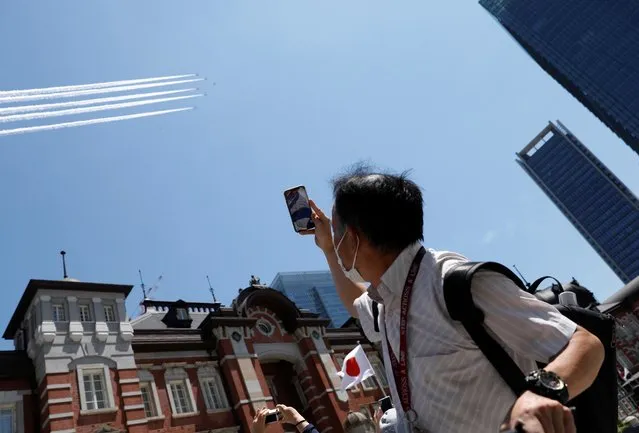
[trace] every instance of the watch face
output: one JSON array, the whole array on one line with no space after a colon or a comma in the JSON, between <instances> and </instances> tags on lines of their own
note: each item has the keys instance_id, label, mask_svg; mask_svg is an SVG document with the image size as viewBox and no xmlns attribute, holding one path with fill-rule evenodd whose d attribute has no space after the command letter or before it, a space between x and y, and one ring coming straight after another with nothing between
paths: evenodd
<instances>
[{"instance_id":1,"label":"watch face","mask_svg":"<svg viewBox=\"0 0 639 433\"><path fill-rule=\"evenodd\" d=\"M564 384L562 380L557 376L553 374L549 374L548 372L541 372L539 379L542 385L550 389L558 391L564 389Z\"/></svg>"}]
</instances>

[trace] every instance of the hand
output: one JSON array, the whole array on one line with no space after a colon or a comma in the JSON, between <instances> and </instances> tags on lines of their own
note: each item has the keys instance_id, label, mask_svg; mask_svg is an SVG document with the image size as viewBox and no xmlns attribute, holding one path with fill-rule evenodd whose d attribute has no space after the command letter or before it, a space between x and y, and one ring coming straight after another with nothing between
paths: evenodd
<instances>
[{"instance_id":1,"label":"hand","mask_svg":"<svg viewBox=\"0 0 639 433\"><path fill-rule=\"evenodd\" d=\"M314 234L316 245L325 253L334 251L334 247L331 224L330 220L316 204L312 200L308 200L312 210L312 219L315 225L315 229L299 231L299 234L306 235Z\"/></svg>"},{"instance_id":2,"label":"hand","mask_svg":"<svg viewBox=\"0 0 639 433\"><path fill-rule=\"evenodd\" d=\"M378 407L375 411L374 416L375 428L377 433L379 433L381 429L380 430L380 425L381 419L384 414L380 407Z\"/></svg>"},{"instance_id":3,"label":"hand","mask_svg":"<svg viewBox=\"0 0 639 433\"><path fill-rule=\"evenodd\" d=\"M526 392L519 397L511 410L509 427L514 430L517 424L523 424L525 433L576 433L576 429L573 416L571 410L558 402L535 394L531 392Z\"/></svg>"},{"instance_id":4,"label":"hand","mask_svg":"<svg viewBox=\"0 0 639 433\"><path fill-rule=\"evenodd\" d=\"M264 433L268 427L265 422L265 418L267 413L268 413L269 409L265 408L261 408L256 414L253 420L252 429L252 433Z\"/></svg>"},{"instance_id":5,"label":"hand","mask_svg":"<svg viewBox=\"0 0 639 433\"><path fill-rule=\"evenodd\" d=\"M284 423L296 425L297 424L304 420L304 419L295 408L279 404L276 408L281 412L282 416L281 422Z\"/></svg>"}]
</instances>

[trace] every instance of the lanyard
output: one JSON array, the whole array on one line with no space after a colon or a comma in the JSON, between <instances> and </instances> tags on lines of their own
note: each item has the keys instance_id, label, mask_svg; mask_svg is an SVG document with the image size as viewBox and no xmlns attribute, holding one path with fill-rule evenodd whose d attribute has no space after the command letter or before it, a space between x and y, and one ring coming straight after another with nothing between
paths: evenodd
<instances>
[{"instance_id":1,"label":"lanyard","mask_svg":"<svg viewBox=\"0 0 639 433\"><path fill-rule=\"evenodd\" d=\"M417 420L417 415L411 407L411 397L408 377L407 356L407 326L409 305L413 287L423 258L426 252L425 248L421 247L414 258L409 270L402 293L401 299L399 345L399 362L395 355L388 340L388 336L386 331L386 343L396 385L399 395L402 407L409 423L413 424Z\"/></svg>"}]
</instances>

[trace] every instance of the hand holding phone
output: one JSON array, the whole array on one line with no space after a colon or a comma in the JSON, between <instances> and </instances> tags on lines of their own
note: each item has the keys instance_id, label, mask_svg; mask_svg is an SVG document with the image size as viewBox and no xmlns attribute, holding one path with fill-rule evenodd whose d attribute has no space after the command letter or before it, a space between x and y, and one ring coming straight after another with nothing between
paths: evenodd
<instances>
[{"instance_id":1,"label":"hand holding phone","mask_svg":"<svg viewBox=\"0 0 639 433\"><path fill-rule=\"evenodd\" d=\"M293 225L294 230L298 233L302 231L315 229L315 225L312 218L312 210L309 202L309 198L305 186L297 186L284 191L284 195L286 203Z\"/></svg>"},{"instance_id":2,"label":"hand holding phone","mask_svg":"<svg viewBox=\"0 0 639 433\"><path fill-rule=\"evenodd\" d=\"M277 409L273 409L268 411L265 417L265 424L268 424L280 421L282 419L282 415L280 411Z\"/></svg>"}]
</instances>

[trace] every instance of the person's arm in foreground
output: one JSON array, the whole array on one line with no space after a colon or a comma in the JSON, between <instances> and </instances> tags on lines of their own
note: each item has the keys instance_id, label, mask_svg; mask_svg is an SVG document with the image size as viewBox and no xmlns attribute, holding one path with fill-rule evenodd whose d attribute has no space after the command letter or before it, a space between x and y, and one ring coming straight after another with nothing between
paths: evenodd
<instances>
[{"instance_id":1,"label":"person's arm in foreground","mask_svg":"<svg viewBox=\"0 0 639 433\"><path fill-rule=\"evenodd\" d=\"M358 317L358 313L353 305L354 301L362 295L367 289L365 285L354 283L346 277L339 264L334 246L330 220L318 206L310 199L310 205L313 211L312 218L315 225L315 229L301 232L303 234L314 234L317 246L321 249L325 256L334 282L341 300L352 317Z\"/></svg>"},{"instance_id":2,"label":"person's arm in foreground","mask_svg":"<svg viewBox=\"0 0 639 433\"><path fill-rule=\"evenodd\" d=\"M318 433L315 427L307 421L305 419L295 408L287 406L281 404L276 406L282 415L282 420L280 422L293 425L299 433Z\"/></svg>"},{"instance_id":3,"label":"person's arm in foreground","mask_svg":"<svg viewBox=\"0 0 639 433\"><path fill-rule=\"evenodd\" d=\"M504 344L516 352L544 363L548 363L545 369L559 375L567 385L571 400L588 388L596 378L604 358L604 348L598 338L565 317L552 306L519 289L514 283L502 275L486 272L477 275L473 288L473 296L476 304L485 313L485 325L494 332ZM510 414L509 428L513 428L518 421L526 419L526 431L530 433L540 432L547 433L575 433L574 420L571 411L556 401L545 398L530 392L526 392L516 400Z\"/></svg>"}]
</instances>

